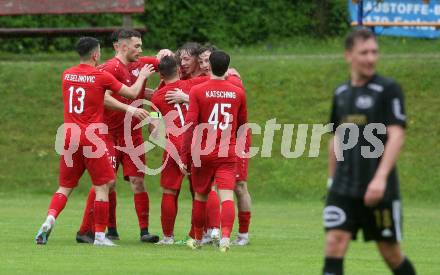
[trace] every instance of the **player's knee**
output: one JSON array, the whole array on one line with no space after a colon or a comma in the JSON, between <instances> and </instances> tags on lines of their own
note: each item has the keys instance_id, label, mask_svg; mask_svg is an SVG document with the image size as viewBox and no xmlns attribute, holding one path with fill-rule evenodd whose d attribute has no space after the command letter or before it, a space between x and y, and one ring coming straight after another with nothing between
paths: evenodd
<instances>
[{"instance_id":1,"label":"player's knee","mask_svg":"<svg viewBox=\"0 0 440 275\"><path fill-rule=\"evenodd\" d=\"M163 188L163 191L161 191L165 194L170 194L175 196L177 195L177 191L175 190Z\"/></svg>"},{"instance_id":2,"label":"player's knee","mask_svg":"<svg viewBox=\"0 0 440 275\"><path fill-rule=\"evenodd\" d=\"M57 189L56 193L60 193L66 196L67 198L70 195L73 189L71 188L61 187L61 186Z\"/></svg>"},{"instance_id":3,"label":"player's knee","mask_svg":"<svg viewBox=\"0 0 440 275\"><path fill-rule=\"evenodd\" d=\"M96 197L95 201L108 201L109 188L110 187L106 184L102 185L94 185L93 187L95 191Z\"/></svg>"},{"instance_id":4,"label":"player's knee","mask_svg":"<svg viewBox=\"0 0 440 275\"><path fill-rule=\"evenodd\" d=\"M391 244L381 243L383 244L379 244L379 249L382 256L387 265L393 269L397 267L401 264L404 259L399 246L398 244Z\"/></svg>"},{"instance_id":5,"label":"player's knee","mask_svg":"<svg viewBox=\"0 0 440 275\"><path fill-rule=\"evenodd\" d=\"M234 191L237 197L239 197L246 196L248 193L247 186L246 182L242 181L238 182L237 181Z\"/></svg>"},{"instance_id":6,"label":"player's knee","mask_svg":"<svg viewBox=\"0 0 440 275\"><path fill-rule=\"evenodd\" d=\"M134 193L141 193L146 191L145 189L144 182L143 178L135 177L130 177L130 182L132 189Z\"/></svg>"},{"instance_id":7,"label":"player's knee","mask_svg":"<svg viewBox=\"0 0 440 275\"><path fill-rule=\"evenodd\" d=\"M326 256L339 257L343 257L347 246L350 240L350 238L344 234L340 234L339 232L328 232L326 236L326 246L325 248L326 252Z\"/></svg>"},{"instance_id":8,"label":"player's knee","mask_svg":"<svg viewBox=\"0 0 440 275\"><path fill-rule=\"evenodd\" d=\"M194 196L194 199L200 201L207 201L208 195L201 194L196 192Z\"/></svg>"},{"instance_id":9,"label":"player's knee","mask_svg":"<svg viewBox=\"0 0 440 275\"><path fill-rule=\"evenodd\" d=\"M114 180L113 180L108 183L107 184L110 192L115 190L116 185L116 181Z\"/></svg>"}]
</instances>

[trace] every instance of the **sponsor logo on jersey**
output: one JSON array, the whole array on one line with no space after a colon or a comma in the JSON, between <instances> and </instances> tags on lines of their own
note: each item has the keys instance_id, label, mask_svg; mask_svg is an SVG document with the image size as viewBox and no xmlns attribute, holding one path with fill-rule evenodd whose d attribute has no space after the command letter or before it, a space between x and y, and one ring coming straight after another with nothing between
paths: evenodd
<instances>
[{"instance_id":1,"label":"sponsor logo on jersey","mask_svg":"<svg viewBox=\"0 0 440 275\"><path fill-rule=\"evenodd\" d=\"M356 99L356 103L355 103L357 108L362 109L368 109L372 107L374 103L374 101L372 97L368 95L361 95Z\"/></svg>"},{"instance_id":2,"label":"sponsor logo on jersey","mask_svg":"<svg viewBox=\"0 0 440 275\"><path fill-rule=\"evenodd\" d=\"M139 69L134 69L136 70L132 70L131 73L136 77L138 77L140 72Z\"/></svg>"},{"instance_id":3,"label":"sponsor logo on jersey","mask_svg":"<svg viewBox=\"0 0 440 275\"><path fill-rule=\"evenodd\" d=\"M324 227L329 228L336 227L343 224L346 220L346 215L344 211L340 208L336 206L326 206L323 213L324 223Z\"/></svg>"}]
</instances>

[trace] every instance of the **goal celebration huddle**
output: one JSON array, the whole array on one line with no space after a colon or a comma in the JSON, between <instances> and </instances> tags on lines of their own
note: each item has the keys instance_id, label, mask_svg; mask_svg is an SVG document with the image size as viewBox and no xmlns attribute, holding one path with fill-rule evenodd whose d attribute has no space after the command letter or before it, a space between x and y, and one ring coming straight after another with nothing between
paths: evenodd
<instances>
[{"instance_id":1,"label":"goal celebration huddle","mask_svg":"<svg viewBox=\"0 0 440 275\"><path fill-rule=\"evenodd\" d=\"M161 245L175 245L174 227L178 209L178 200L180 192L192 192L192 215L188 222L188 239L185 245L195 250L211 244L224 253L234 245L244 246L250 243L251 200L247 185L249 151L251 147L251 132L248 126L246 92L238 71L230 67L230 55L212 45L202 46L197 43L186 43L175 52L167 49L160 50L155 57L141 56L142 42L139 32L128 29L121 29L112 35L115 56L98 66L100 58L100 43L94 37L82 37L75 46L80 58L80 64L64 71L62 78L62 92L64 104L64 148L60 161L59 188L52 197L46 217L35 238L36 244L47 244L57 218L66 205L69 196L87 169L93 185L89 193L75 241L100 246L114 246L119 239L116 206L116 172L120 170L133 192L133 201L139 224L139 241ZM351 240L356 239L358 231L362 229L364 241L374 241L380 254L393 274L400 275L415 274L415 267L399 246L402 239L402 207L396 161L404 143L406 123L405 103L402 89L397 82L376 72L376 66L379 59L379 45L373 33L366 29L358 29L346 36L344 53L350 72L349 78L335 89L330 114L329 131L331 135L328 151L328 188L323 214L325 240L324 249L323 274L343 274L343 262ZM160 216L162 228L162 234L149 231L150 203L145 181L145 164L145 152L137 150L143 147L144 141L141 124L148 121L148 132L153 137L160 135L160 123L164 124L166 136L160 180L162 195ZM147 80L154 73L160 74L160 84L153 89L147 87ZM238 232L232 241L234 220L238 219ZM134 106L138 100L149 100L149 106ZM191 188L182 190L182 182L187 176Z\"/></svg>"},{"instance_id":2,"label":"goal celebration huddle","mask_svg":"<svg viewBox=\"0 0 440 275\"><path fill-rule=\"evenodd\" d=\"M116 206L115 175L121 165L124 178L129 184L133 192L133 199L138 221L141 241L166 245L174 243L174 225L178 209L178 199L183 179L187 175L190 182L190 189L193 199L193 212L188 224L188 246L195 249L204 244L212 244L224 251L229 249L231 242L230 238L235 217L234 192L238 203L239 232L233 243L237 245L246 245L250 242L248 233L251 215L251 200L247 188L247 173L248 161L244 154L250 145L250 135L245 131L240 135L239 128L247 122L246 96L238 72L229 68L230 56L212 46L201 47L198 43L186 43L175 54L167 49L159 51L156 57L140 56L142 49L141 35L136 31L122 28L111 35L116 56L97 66L100 59L100 45L98 40L92 37L83 37L77 43L76 50L80 57L80 65L65 70L62 80L64 107L64 150L60 160L59 186L50 203L47 217L36 236L36 244L46 244L58 216L64 208L71 192L77 185L85 170L89 173L93 185L89 193L81 224L76 237L77 242L108 246L112 246L119 237L116 218ZM130 152L118 150L118 146L125 146L128 141L124 133L126 114L132 116L128 140L135 148L144 144L142 129L134 126L146 119L150 120L149 129L152 135L156 134L157 120L170 117L176 113L172 120L165 119L167 136L160 182L163 192L161 206L162 239L157 235L149 232L149 196L144 182L145 172L134 162ZM196 164L192 162L191 149L192 136L189 131L180 131L186 124L194 131L201 131L201 151L208 149L209 153ZM155 72L160 74L161 82L155 91L146 87L148 77ZM152 110L133 107L131 103L138 99L148 99L153 103ZM244 141L242 151L237 154L235 149L237 137ZM145 152L139 157L145 165ZM227 155L219 156L225 149ZM86 152L95 153L91 158ZM172 152L171 148L178 148Z\"/></svg>"}]
</instances>

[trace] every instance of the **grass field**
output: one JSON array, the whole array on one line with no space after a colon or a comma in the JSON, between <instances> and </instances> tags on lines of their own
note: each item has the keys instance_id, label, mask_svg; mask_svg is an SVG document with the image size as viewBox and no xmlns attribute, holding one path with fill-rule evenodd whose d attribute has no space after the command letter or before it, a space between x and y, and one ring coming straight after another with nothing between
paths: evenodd
<instances>
[{"instance_id":1,"label":"grass field","mask_svg":"<svg viewBox=\"0 0 440 275\"><path fill-rule=\"evenodd\" d=\"M177 272L183 274L319 274L322 262L323 233L321 227L321 217L322 203L318 201L309 202L301 201L255 202L252 226L252 243L247 247L233 247L228 254L221 254L212 247L205 247L200 251L192 251L185 246L159 247L152 245L140 243L138 239L137 223L131 199L126 196L118 199L118 217L121 239L119 248L100 248L75 243L74 237L80 222L81 212L85 198L84 194L73 194L64 212L60 217L48 244L43 247L34 245L33 237L44 217L49 197L41 195L33 196L29 195L19 196L1 193L0 198L0 228L5 237L0 249L1 266L0 273L45 274L138 274L166 274ZM408 203L405 210L405 240L403 248L415 263L420 275L440 274L438 238L440 230L440 221L438 217L438 209L433 205ZM364 245L361 241L352 244L346 260L346 274L388 274L385 265L380 259L373 244ZM183 237L188 228L190 201L186 199L180 201L180 206L176 229L178 239ZM160 200L156 197L152 199L151 228L155 232L160 231L159 208Z\"/></svg>"},{"instance_id":2,"label":"grass field","mask_svg":"<svg viewBox=\"0 0 440 275\"><path fill-rule=\"evenodd\" d=\"M5 237L0 249L0 274L19 273L156 273L163 272L200 273L283 274L319 274L321 268L323 235L321 217L322 203L320 199L325 192L326 170L326 137L321 141L320 157L285 159L280 152L282 131L276 131L272 157L268 158L257 157L251 160L249 174L250 189L254 202L252 229L252 243L249 247L233 249L229 255L221 255L209 248L195 252L177 246L169 248L153 247L137 242L137 227L129 190L121 181L118 187L119 200L118 217L122 237L121 246L114 249L100 249L77 245L74 241L90 180L85 176L61 217L47 247L34 247L33 238L44 217L51 194L57 186L58 160L54 147L56 129L62 124L62 105L60 87L60 76L63 70L77 63L74 53L56 53L32 55L13 55L0 53L0 126L0 227L0 231ZM440 254L438 242L440 227L438 204L440 200L439 171L440 99L438 95L440 58L439 41L392 39L381 39L383 50L379 71L398 80L404 88L409 121L406 144L398 164L404 201L405 233L404 249L414 262L420 274L440 274ZM271 45L263 44L248 48L231 49L233 64L240 72L247 90L250 121L259 123L263 127L267 120L275 118L279 124L327 123L333 89L347 77L348 73L342 57L339 39L321 42L302 40ZM354 243L347 258L347 274L388 274L372 244ZM154 232L160 232L159 207L160 202L159 175L146 177L151 200L151 227ZM183 238L188 228L190 205L188 195L184 193L176 229L177 238ZM161 160L161 150L152 150L148 156L148 165L156 168ZM261 145L261 136L254 135L255 146ZM98 265L96 254L105 265ZM305 150L308 155L310 136ZM108 50L103 58L111 56ZM151 83L157 83L157 77Z\"/></svg>"}]
</instances>

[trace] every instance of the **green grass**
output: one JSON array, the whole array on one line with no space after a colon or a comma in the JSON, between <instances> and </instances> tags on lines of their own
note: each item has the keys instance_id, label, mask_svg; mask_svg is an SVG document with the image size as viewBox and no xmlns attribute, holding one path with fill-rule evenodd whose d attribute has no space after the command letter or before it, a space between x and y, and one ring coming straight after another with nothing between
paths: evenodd
<instances>
[{"instance_id":1,"label":"green grass","mask_svg":"<svg viewBox=\"0 0 440 275\"><path fill-rule=\"evenodd\" d=\"M119 248L97 248L92 246L75 244L74 237L79 225L85 198L85 194L73 194L65 210L59 218L48 244L44 246L34 245L33 237L44 218L46 208L51 196L39 195L27 195L21 196L2 193L0 197L0 228L4 237L0 248L1 274L31 273L36 274L122 274L167 274L174 272L187 274L319 274L322 265L323 235L321 216L322 205L319 201L307 202L288 202L284 201L272 202L255 202L251 228L253 242L247 247L234 247L225 255L210 247L205 247L200 251L192 251L185 246L159 247L139 242L137 224L131 198L127 196L118 197L118 222L121 239ZM434 204L405 204L405 227L403 249L415 264L419 275L439 274L440 270L438 263L439 252L437 235L440 230L438 210ZM365 244L361 241L352 243L345 262L346 274L389 274L373 243ZM186 199L180 201L180 206L176 228L176 238L183 238L188 229L190 210L190 201ZM157 197L152 197L151 203L150 226L152 232L160 232L159 205L161 200Z\"/></svg>"}]
</instances>

